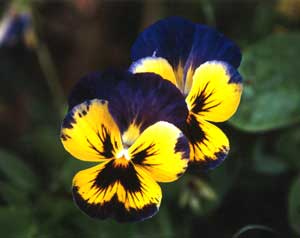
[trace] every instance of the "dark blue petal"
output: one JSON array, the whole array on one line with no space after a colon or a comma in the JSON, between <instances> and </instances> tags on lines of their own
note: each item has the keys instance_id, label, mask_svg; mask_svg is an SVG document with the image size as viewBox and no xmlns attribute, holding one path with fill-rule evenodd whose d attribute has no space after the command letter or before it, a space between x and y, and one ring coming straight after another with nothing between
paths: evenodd
<instances>
[{"instance_id":1,"label":"dark blue petal","mask_svg":"<svg viewBox=\"0 0 300 238\"><path fill-rule=\"evenodd\" d=\"M68 101L70 110L75 106L85 101L90 100L95 98L109 101L109 108L111 113L119 127L122 133L127 130L131 124L138 124L141 132L149 126L159 121L166 121L173 124L182 129L184 127L188 112L184 97L176 87L168 81L162 79L160 76L153 73L145 73L133 74L127 71L114 70L110 70L102 73L93 73L86 76L79 80L72 91Z\"/></svg>"},{"instance_id":2,"label":"dark blue petal","mask_svg":"<svg viewBox=\"0 0 300 238\"><path fill-rule=\"evenodd\" d=\"M160 21L159 21L149 27L141 33L135 42L132 48L131 55L133 61L149 56L154 56L166 58L173 67L176 69L180 61L187 71L190 65L194 68L207 61L214 60L218 60L225 61L237 68L240 64L241 60L241 56L240 49L229 39L214 29L203 25L193 23L179 17L171 17Z\"/></svg>"},{"instance_id":3,"label":"dark blue petal","mask_svg":"<svg viewBox=\"0 0 300 238\"><path fill-rule=\"evenodd\" d=\"M75 85L68 99L68 105L70 110L75 106L87 100L90 100L95 98L107 100L110 98L112 92L111 92L121 79L123 80L130 76L122 71L114 70L108 70L102 73L98 72L91 73L81 78Z\"/></svg>"},{"instance_id":4,"label":"dark blue petal","mask_svg":"<svg viewBox=\"0 0 300 238\"><path fill-rule=\"evenodd\" d=\"M122 81L118 84L109 100L109 109L120 129L121 133L125 132L131 124L139 125L141 132L149 126L159 121L165 121L173 124L181 129L184 128L186 119L188 114L188 110L183 96L177 88L173 84L168 81L164 80L158 75L151 73L139 73L137 74L132 74L132 77Z\"/></svg>"},{"instance_id":5,"label":"dark blue petal","mask_svg":"<svg viewBox=\"0 0 300 238\"><path fill-rule=\"evenodd\" d=\"M193 44L193 41L195 29L195 24L192 23L184 19L177 17L172 17L164 20L160 20L143 31L139 36L135 42L131 50L131 56L133 61L149 56L154 56L166 58L173 67L177 67L180 60L185 62L188 57Z\"/></svg>"}]
</instances>

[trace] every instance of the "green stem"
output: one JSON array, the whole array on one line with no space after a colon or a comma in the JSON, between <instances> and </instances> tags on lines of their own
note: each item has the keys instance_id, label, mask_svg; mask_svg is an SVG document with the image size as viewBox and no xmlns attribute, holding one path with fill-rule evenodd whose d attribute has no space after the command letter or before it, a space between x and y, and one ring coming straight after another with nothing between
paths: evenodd
<instances>
[{"instance_id":1,"label":"green stem","mask_svg":"<svg viewBox=\"0 0 300 238\"><path fill-rule=\"evenodd\" d=\"M41 69L43 73L50 92L52 96L54 106L56 111L60 118L64 117L63 116L62 108L66 104L66 100L64 94L59 78L56 68L54 64L49 50L46 44L41 41L38 36L36 28L37 26L37 20L35 20L39 17L34 13L33 9L31 9L33 21L32 25L34 37L35 37L36 45L35 49Z\"/></svg>"},{"instance_id":2,"label":"green stem","mask_svg":"<svg viewBox=\"0 0 300 238\"><path fill-rule=\"evenodd\" d=\"M266 226L261 225L257 225L253 224L255 225L248 225L239 230L238 232L234 234L232 238L239 238L240 236L241 235L247 232L247 231L254 230L258 230L265 231L267 232L276 234L276 233L273 229Z\"/></svg>"},{"instance_id":3,"label":"green stem","mask_svg":"<svg viewBox=\"0 0 300 238\"><path fill-rule=\"evenodd\" d=\"M37 48L36 49L37 57L46 81L53 99L53 102L59 116L62 117L62 108L65 104L65 100L63 91L58 76L48 49L46 45L45 44L40 42Z\"/></svg>"}]
</instances>

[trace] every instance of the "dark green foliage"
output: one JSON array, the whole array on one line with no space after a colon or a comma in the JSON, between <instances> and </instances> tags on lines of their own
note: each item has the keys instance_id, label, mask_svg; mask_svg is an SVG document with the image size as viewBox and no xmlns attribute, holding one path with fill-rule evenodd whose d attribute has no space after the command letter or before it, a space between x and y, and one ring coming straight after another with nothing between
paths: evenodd
<instances>
[{"instance_id":1,"label":"dark green foliage","mask_svg":"<svg viewBox=\"0 0 300 238\"><path fill-rule=\"evenodd\" d=\"M244 51L242 64L240 71L244 78L244 90L241 102L241 106L236 114L231 121L231 123L241 129L254 132L259 131L264 131L283 127L300 122L300 84L299 75L300 61L298 60L300 49L300 34L294 33L285 33L272 35L248 48Z\"/></svg>"},{"instance_id":2,"label":"dark green foliage","mask_svg":"<svg viewBox=\"0 0 300 238\"><path fill-rule=\"evenodd\" d=\"M126 67L131 64L129 57L130 46L141 29L160 18L173 15L179 15L198 22L214 25L217 29L236 41L242 47L243 59L239 70L244 79L244 91L239 110L229 123L220 125L229 138L231 147L229 156L220 166L211 171L191 169L179 180L173 183L162 184L163 198L160 210L153 218L140 223L120 224L112 220L103 221L93 220L82 213L73 202L71 192L72 178L78 171L95 165L74 159L64 149L60 141L61 110L65 115L67 109L63 104L57 109L58 98L48 80L57 80L45 75L45 69L50 62L46 53L46 62L41 63L46 52L38 53L41 47L29 48L24 44L9 48L0 48L0 219L0 236L7 238L67 238L156 237L160 238L187 237L249 238L300 237L300 67L300 16L291 21L288 14L278 13L276 3L282 1L239 1L235 0L167 1L145 1L122 3L118 1L73 1L46 1L16 0L23 10L29 6L35 10L40 42L49 50L53 65L49 72L59 78L54 85L63 87L65 95L81 76L93 70L102 70L108 65L116 67ZM0 16L10 1L0 1ZM92 2L91 8L87 2Z\"/></svg>"}]
</instances>

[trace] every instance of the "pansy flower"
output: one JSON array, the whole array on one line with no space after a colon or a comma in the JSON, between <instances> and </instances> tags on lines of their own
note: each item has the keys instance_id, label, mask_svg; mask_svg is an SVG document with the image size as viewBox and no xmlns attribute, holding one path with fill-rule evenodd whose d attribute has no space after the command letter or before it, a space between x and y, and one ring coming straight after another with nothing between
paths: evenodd
<instances>
[{"instance_id":1,"label":"pansy flower","mask_svg":"<svg viewBox=\"0 0 300 238\"><path fill-rule=\"evenodd\" d=\"M237 70L241 60L241 54L239 48L230 40L216 30L203 25L192 23L184 19L177 17L171 17L157 22L149 27L141 33L135 42L132 48L132 60L134 61L129 70L134 73L148 72L152 72L173 83L180 90L186 101L189 111L189 115L186 121L186 136L189 138L191 150L191 164L197 164L207 168L213 168L219 164L227 156L229 149L229 142L225 134L210 122L222 122L228 120L235 112L239 104L242 91L242 79Z\"/></svg>"},{"instance_id":2,"label":"pansy flower","mask_svg":"<svg viewBox=\"0 0 300 238\"><path fill-rule=\"evenodd\" d=\"M143 220L152 216L158 211L162 197L161 189L157 182L172 182L182 175L186 170L189 158L189 145L188 141L179 128L185 124L188 112L184 98L176 87L169 82L161 79L158 75L151 73L132 74L128 72L117 72L111 71L101 74L92 74L80 81L75 87L69 99L70 109L62 124L61 133L61 140L66 150L77 159L90 162L97 162L95 166L78 172L73 179L73 198L77 205L88 215L95 218L104 219L109 217L121 222Z\"/></svg>"}]
</instances>

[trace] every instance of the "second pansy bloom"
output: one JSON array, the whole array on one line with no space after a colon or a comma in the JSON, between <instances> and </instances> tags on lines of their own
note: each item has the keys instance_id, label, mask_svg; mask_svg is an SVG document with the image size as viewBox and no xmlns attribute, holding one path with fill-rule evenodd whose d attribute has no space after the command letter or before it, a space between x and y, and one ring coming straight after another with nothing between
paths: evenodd
<instances>
[{"instance_id":1,"label":"second pansy bloom","mask_svg":"<svg viewBox=\"0 0 300 238\"><path fill-rule=\"evenodd\" d=\"M240 101L242 90L242 79L237 70L241 60L241 54L239 48L230 40L214 29L201 25L192 23L184 19L177 17L172 17L160 21L154 24L141 33L132 48L132 58L135 62L130 66L130 71L134 73L145 72L152 72L173 83L180 90L186 101L189 111L189 115L186 121L186 129L185 134L189 138L191 149L191 164L195 164L205 168L213 168L225 159L229 151L229 142L225 134L217 127L209 122L222 122L227 120L234 114L238 107Z\"/></svg>"}]
</instances>

